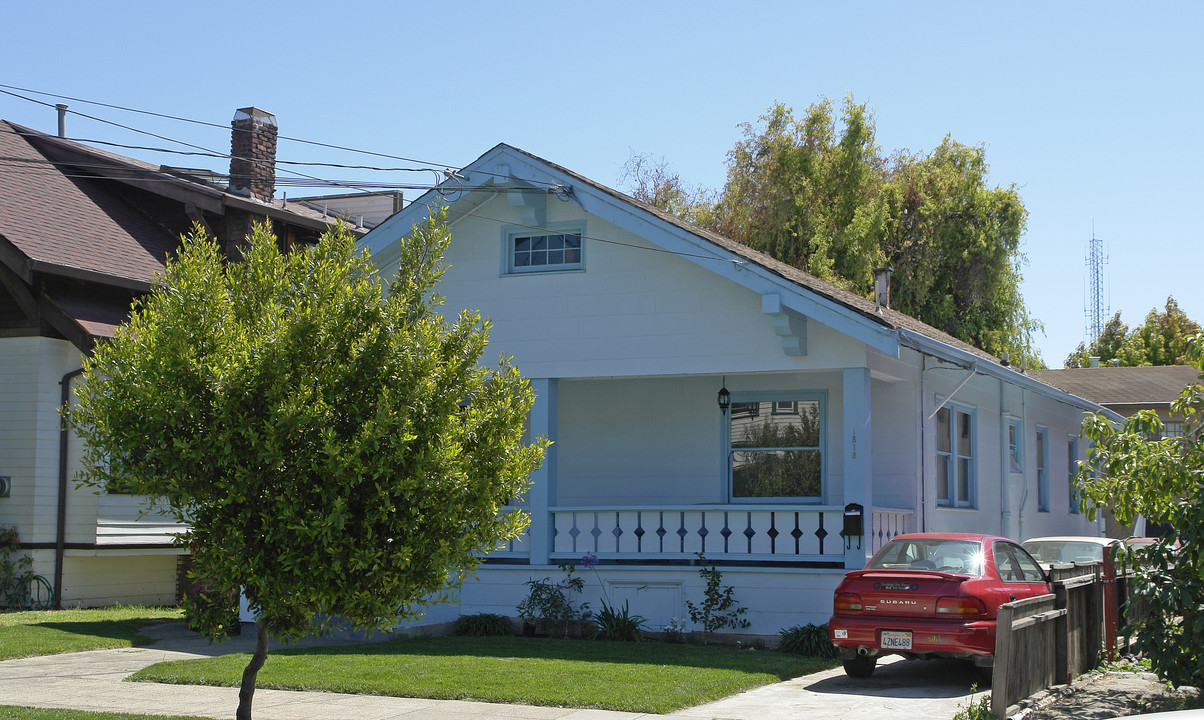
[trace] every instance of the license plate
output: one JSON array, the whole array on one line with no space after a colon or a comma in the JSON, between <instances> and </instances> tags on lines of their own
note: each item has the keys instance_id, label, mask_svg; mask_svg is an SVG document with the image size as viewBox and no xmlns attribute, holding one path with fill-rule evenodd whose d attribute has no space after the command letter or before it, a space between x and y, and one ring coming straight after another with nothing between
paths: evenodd
<instances>
[{"instance_id":1,"label":"license plate","mask_svg":"<svg viewBox=\"0 0 1204 720\"><path fill-rule=\"evenodd\" d=\"M880 646L882 649L903 650L912 650L912 631L896 631L882 630L880 638Z\"/></svg>"}]
</instances>

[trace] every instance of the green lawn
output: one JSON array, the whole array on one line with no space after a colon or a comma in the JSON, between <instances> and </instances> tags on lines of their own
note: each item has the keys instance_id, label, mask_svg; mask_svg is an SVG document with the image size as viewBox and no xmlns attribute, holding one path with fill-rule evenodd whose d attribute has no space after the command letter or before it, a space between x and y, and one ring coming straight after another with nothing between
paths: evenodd
<instances>
[{"instance_id":1,"label":"green lawn","mask_svg":"<svg viewBox=\"0 0 1204 720\"><path fill-rule=\"evenodd\" d=\"M126 607L100 609L75 609L56 611L0 612L0 660L99 649L129 647L149 640L138 633L138 629L157 622L182 620L182 612L175 608Z\"/></svg>"},{"instance_id":2,"label":"green lawn","mask_svg":"<svg viewBox=\"0 0 1204 720\"><path fill-rule=\"evenodd\" d=\"M191 716L163 716L141 715L118 713L104 713L76 710L32 708L28 707L0 705L0 720L198 720Z\"/></svg>"},{"instance_id":3,"label":"green lawn","mask_svg":"<svg viewBox=\"0 0 1204 720\"><path fill-rule=\"evenodd\" d=\"M635 712L664 713L718 699L751 688L835 666L834 661L746 649L651 642L637 643L552 639L452 637L421 637L362 645L272 651L258 677L258 688L305 690L621 710ZM209 685L236 686L250 657L244 653L218 657L156 664L133 675L130 680Z\"/></svg>"}]
</instances>

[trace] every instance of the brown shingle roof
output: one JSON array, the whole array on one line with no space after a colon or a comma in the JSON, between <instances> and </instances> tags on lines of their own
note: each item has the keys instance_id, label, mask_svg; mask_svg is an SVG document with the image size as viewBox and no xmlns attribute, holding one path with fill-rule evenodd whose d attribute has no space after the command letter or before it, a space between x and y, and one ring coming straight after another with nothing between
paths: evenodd
<instances>
[{"instance_id":1,"label":"brown shingle roof","mask_svg":"<svg viewBox=\"0 0 1204 720\"><path fill-rule=\"evenodd\" d=\"M1153 405L1168 405L1176 399L1187 385L1198 380L1200 371L1191 366L1154 366L1150 367L1112 367L1055 369L1030 371L1032 375L1043 382L1101 405L1121 405L1130 404Z\"/></svg>"},{"instance_id":2,"label":"brown shingle roof","mask_svg":"<svg viewBox=\"0 0 1204 720\"><path fill-rule=\"evenodd\" d=\"M55 166L31 143L24 129L0 120L0 235L19 250L31 263L92 272L107 276L149 283L156 271L162 270L164 259L177 242L169 233L104 188L104 181L74 176ZM24 273L28 281L31 267L24 267Z\"/></svg>"}]
</instances>

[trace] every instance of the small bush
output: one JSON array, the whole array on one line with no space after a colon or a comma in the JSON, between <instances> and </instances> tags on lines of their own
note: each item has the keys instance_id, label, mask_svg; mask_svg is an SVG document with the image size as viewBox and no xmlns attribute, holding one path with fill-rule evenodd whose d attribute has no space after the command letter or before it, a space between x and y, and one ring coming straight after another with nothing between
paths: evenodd
<instances>
[{"instance_id":1,"label":"small bush","mask_svg":"<svg viewBox=\"0 0 1204 720\"><path fill-rule=\"evenodd\" d=\"M514 636L514 630L511 620L504 616L494 613L476 613L458 617L455 624L455 635L484 637L495 636Z\"/></svg>"},{"instance_id":2,"label":"small bush","mask_svg":"<svg viewBox=\"0 0 1204 720\"><path fill-rule=\"evenodd\" d=\"M663 629L663 641L667 643L682 643L686 642L687 637L685 625L675 616Z\"/></svg>"},{"instance_id":3,"label":"small bush","mask_svg":"<svg viewBox=\"0 0 1204 720\"><path fill-rule=\"evenodd\" d=\"M597 639L602 639L635 642L642 640L645 630L646 620L643 616L636 614L630 614L628 604L626 600L621 610L613 607L603 601L602 608L594 618L597 628L593 636Z\"/></svg>"},{"instance_id":4,"label":"small bush","mask_svg":"<svg viewBox=\"0 0 1204 720\"><path fill-rule=\"evenodd\" d=\"M802 626L797 625L780 631L780 637L777 649L781 652L821 658L836 658L836 650L829 638L828 627L826 623L821 625L809 624Z\"/></svg>"},{"instance_id":5,"label":"small bush","mask_svg":"<svg viewBox=\"0 0 1204 720\"><path fill-rule=\"evenodd\" d=\"M561 633L567 638L574 626L584 625L589 618L588 602L578 605L578 599L585 585L582 579L574 575L575 563L564 563L559 566L566 574L565 580L557 582L549 578L531 579L526 582L529 589L528 595L516 608L519 615L525 624L530 624L542 631Z\"/></svg>"},{"instance_id":6,"label":"small bush","mask_svg":"<svg viewBox=\"0 0 1204 720\"><path fill-rule=\"evenodd\" d=\"M978 700L959 710L954 716L953 720L997 720L991 709L991 695L985 694L978 699ZM977 691L977 684L971 684L971 695Z\"/></svg>"},{"instance_id":7,"label":"small bush","mask_svg":"<svg viewBox=\"0 0 1204 720\"><path fill-rule=\"evenodd\" d=\"M28 609L28 583L33 579L32 558L27 555L16 556L20 549L20 542L16 527L0 526L0 607Z\"/></svg>"},{"instance_id":8,"label":"small bush","mask_svg":"<svg viewBox=\"0 0 1204 720\"><path fill-rule=\"evenodd\" d=\"M733 595L734 588L722 585L722 574L714 564L708 564L702 552L696 554L699 563L703 566L698 573L706 582L703 603L696 605L687 599L686 606L692 622L703 626L703 643L707 645L711 633L724 628L743 629L750 627L750 622L743 617L748 610L736 602Z\"/></svg>"}]
</instances>

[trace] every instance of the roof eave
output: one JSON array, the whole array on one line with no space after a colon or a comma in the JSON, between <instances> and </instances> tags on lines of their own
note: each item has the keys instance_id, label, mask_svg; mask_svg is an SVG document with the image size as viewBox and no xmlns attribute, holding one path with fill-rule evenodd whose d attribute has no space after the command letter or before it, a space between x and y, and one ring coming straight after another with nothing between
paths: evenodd
<instances>
[{"instance_id":1,"label":"roof eave","mask_svg":"<svg viewBox=\"0 0 1204 720\"><path fill-rule=\"evenodd\" d=\"M1124 418L1114 411L1081 397L1066 392L1032 377L978 355L953 347L922 334L901 327L898 331L903 340L913 344L920 351L965 367L973 366L977 373L999 379L1019 387L1026 389L1087 412L1103 414L1110 421L1124 423Z\"/></svg>"}]
</instances>

